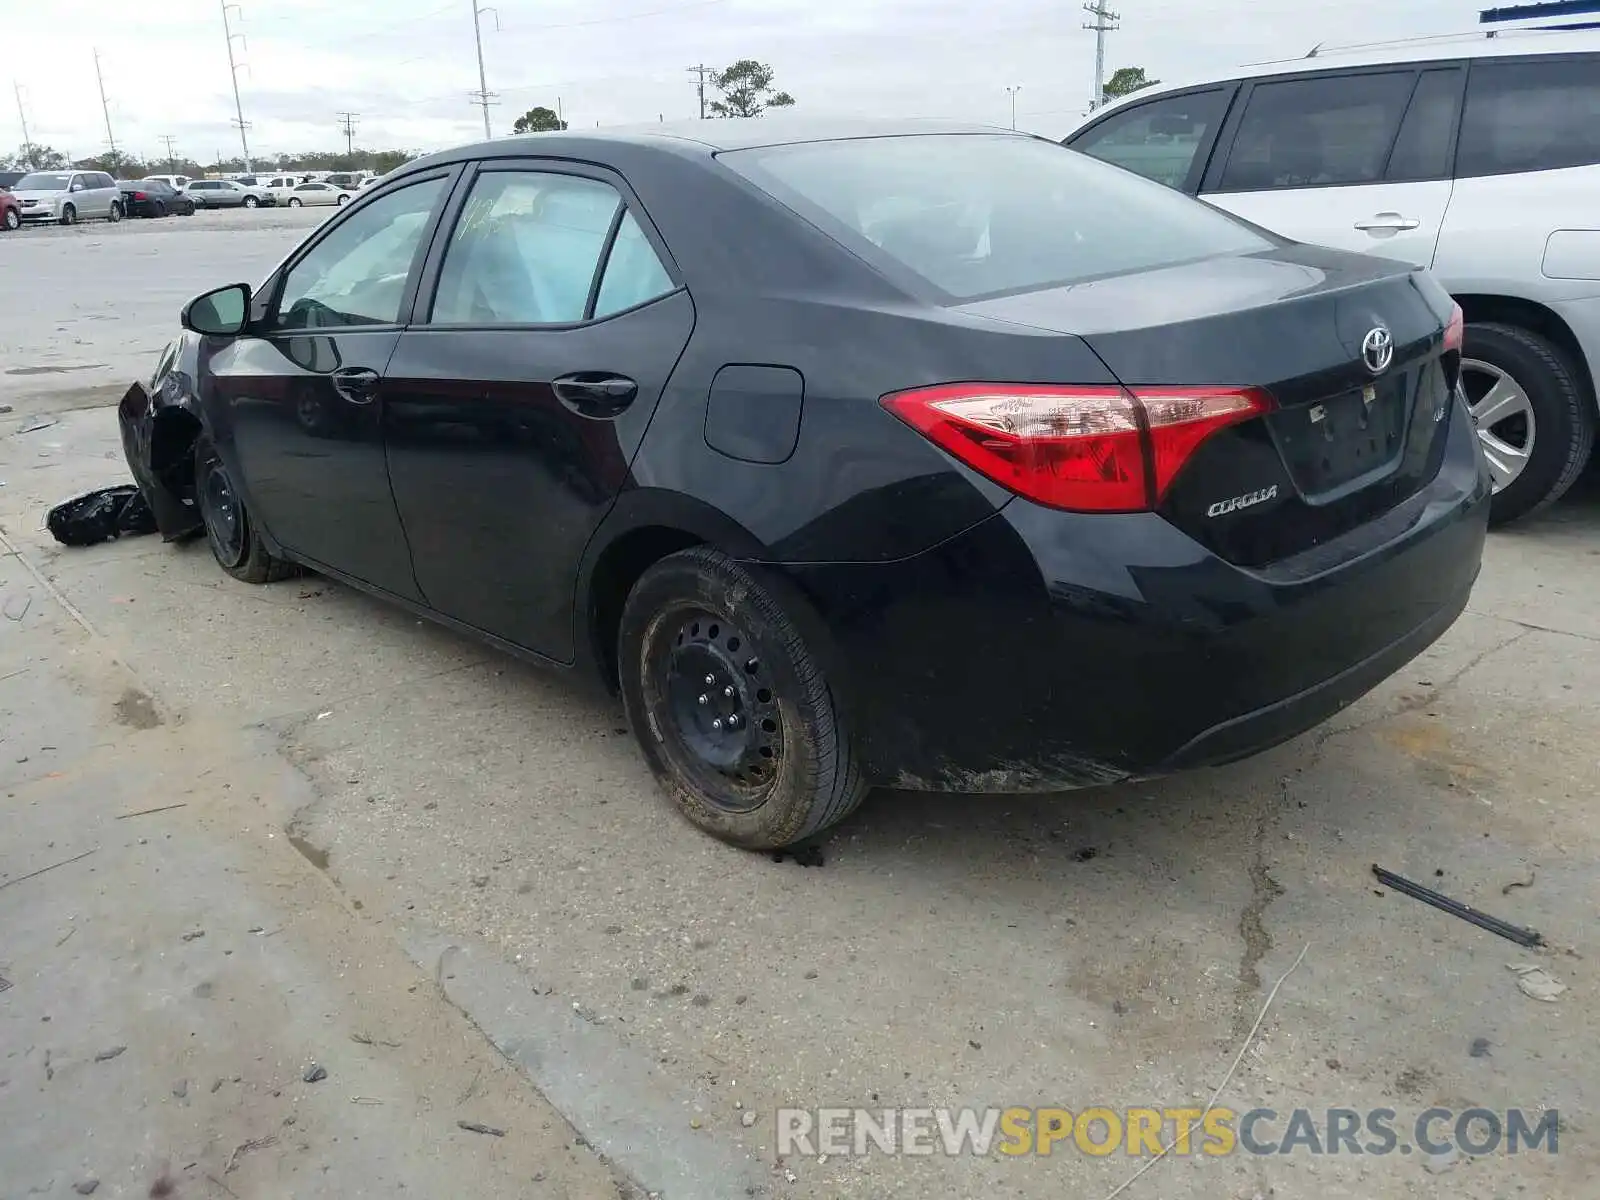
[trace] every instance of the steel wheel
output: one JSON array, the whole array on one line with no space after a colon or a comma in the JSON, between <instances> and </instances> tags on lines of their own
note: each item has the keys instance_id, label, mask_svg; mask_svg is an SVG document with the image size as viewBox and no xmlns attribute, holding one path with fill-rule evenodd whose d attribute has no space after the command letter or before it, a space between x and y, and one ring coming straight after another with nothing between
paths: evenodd
<instances>
[{"instance_id":1,"label":"steel wheel","mask_svg":"<svg viewBox=\"0 0 1600 1200\"><path fill-rule=\"evenodd\" d=\"M210 545L220 564L229 569L241 567L247 555L248 539L245 516L225 466L219 460L209 464L200 488L199 505Z\"/></svg>"},{"instance_id":2,"label":"steel wheel","mask_svg":"<svg viewBox=\"0 0 1600 1200\"><path fill-rule=\"evenodd\" d=\"M708 790L719 806L731 812L749 812L762 804L779 768L784 740L783 719L761 658L751 655L751 640L735 622L703 610L689 609L671 616L678 627L667 654L655 664L654 688L670 721L668 733L681 766L694 778L715 777L722 787Z\"/></svg>"},{"instance_id":3,"label":"steel wheel","mask_svg":"<svg viewBox=\"0 0 1600 1200\"><path fill-rule=\"evenodd\" d=\"M1526 391L1511 375L1495 365L1477 359L1462 359L1462 381L1474 425L1488 462L1494 491L1498 493L1515 482L1525 469L1534 451L1536 421L1531 401Z\"/></svg>"}]
</instances>

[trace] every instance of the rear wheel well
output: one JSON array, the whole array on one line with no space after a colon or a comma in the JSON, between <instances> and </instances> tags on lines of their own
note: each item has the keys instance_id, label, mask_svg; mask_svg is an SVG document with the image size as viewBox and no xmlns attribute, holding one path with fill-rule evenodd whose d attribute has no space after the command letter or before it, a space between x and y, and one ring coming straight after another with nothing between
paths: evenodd
<instances>
[{"instance_id":1,"label":"rear wheel well","mask_svg":"<svg viewBox=\"0 0 1600 1200\"><path fill-rule=\"evenodd\" d=\"M595 566L590 579L588 611L593 653L605 685L615 693L618 689L617 639L624 605L635 584L649 567L667 556L703 543L701 538L676 528L661 526L648 526L629 531L605 549Z\"/></svg>"},{"instance_id":2,"label":"rear wheel well","mask_svg":"<svg viewBox=\"0 0 1600 1200\"><path fill-rule=\"evenodd\" d=\"M1545 338L1560 350L1583 386L1592 408L1596 399L1595 381L1582 347L1566 322L1552 310L1538 303L1518 298L1489 295L1468 294L1453 296L1462 308L1465 321L1469 323L1491 322L1516 326Z\"/></svg>"}]
</instances>

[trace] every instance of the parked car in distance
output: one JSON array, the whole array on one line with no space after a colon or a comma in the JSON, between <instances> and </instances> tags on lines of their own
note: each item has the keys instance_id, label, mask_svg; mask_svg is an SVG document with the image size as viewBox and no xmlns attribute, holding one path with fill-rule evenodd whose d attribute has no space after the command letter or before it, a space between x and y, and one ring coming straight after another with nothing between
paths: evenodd
<instances>
[{"instance_id":1,"label":"parked car in distance","mask_svg":"<svg viewBox=\"0 0 1600 1200\"><path fill-rule=\"evenodd\" d=\"M1466 311L1464 384L1495 483L1495 522L1514 520L1551 504L1577 479L1591 455L1600 406L1600 113L1600 31L1502 30L1484 36L1393 42L1344 50L1324 47L1309 58L1255 66L1214 78L1144 90L1095 113L1065 144L1167 184L1297 240L1392 257L1432 269Z\"/></svg>"},{"instance_id":2,"label":"parked car in distance","mask_svg":"<svg viewBox=\"0 0 1600 1200\"><path fill-rule=\"evenodd\" d=\"M107 173L95 171L56 171L32 172L23 176L11 190L21 204L21 216L24 222L56 222L67 225L90 219L120 220L123 214L119 186Z\"/></svg>"},{"instance_id":3,"label":"parked car in distance","mask_svg":"<svg viewBox=\"0 0 1600 1200\"><path fill-rule=\"evenodd\" d=\"M189 176L178 174L158 174L145 177L149 179L160 180L176 191L184 191L192 180Z\"/></svg>"},{"instance_id":4,"label":"parked car in distance","mask_svg":"<svg viewBox=\"0 0 1600 1200\"><path fill-rule=\"evenodd\" d=\"M220 208L235 207L252 208L276 205L275 197L265 188L249 186L230 180L192 180L184 191L198 208Z\"/></svg>"},{"instance_id":5,"label":"parked car in distance","mask_svg":"<svg viewBox=\"0 0 1600 1200\"><path fill-rule=\"evenodd\" d=\"M332 172L322 177L321 181L346 191L355 192L369 175L366 171L353 171L351 172Z\"/></svg>"},{"instance_id":6,"label":"parked car in distance","mask_svg":"<svg viewBox=\"0 0 1600 1200\"><path fill-rule=\"evenodd\" d=\"M374 175L363 179L357 187L357 191L364 191L382 182L387 177L380 175Z\"/></svg>"},{"instance_id":7,"label":"parked car in distance","mask_svg":"<svg viewBox=\"0 0 1600 1200\"><path fill-rule=\"evenodd\" d=\"M283 173L266 177L264 187L271 194L278 205L286 205L288 199L293 190L306 180L303 174Z\"/></svg>"},{"instance_id":8,"label":"parked car in distance","mask_svg":"<svg viewBox=\"0 0 1600 1200\"><path fill-rule=\"evenodd\" d=\"M195 203L190 197L175 189L162 178L152 177L136 181L126 181L121 184L124 211L127 216L157 218L175 214L189 216L195 212Z\"/></svg>"},{"instance_id":9,"label":"parked car in distance","mask_svg":"<svg viewBox=\"0 0 1600 1200\"><path fill-rule=\"evenodd\" d=\"M0 191L10 191L18 180L19 180L28 172L22 171L9 171L0 171Z\"/></svg>"},{"instance_id":10,"label":"parked car in distance","mask_svg":"<svg viewBox=\"0 0 1600 1200\"><path fill-rule=\"evenodd\" d=\"M289 193L286 204L293 207L320 205L345 205L352 197L352 192L324 181L311 181L296 185Z\"/></svg>"},{"instance_id":11,"label":"parked car in distance","mask_svg":"<svg viewBox=\"0 0 1600 1200\"><path fill-rule=\"evenodd\" d=\"M1129 173L1024 134L946 126L760 121L501 139L426 157L320 226L257 288L231 284L192 300L153 380L130 387L119 410L127 461L168 537L203 531L225 572L261 584L309 566L547 665L591 672L617 690L647 763L681 812L707 832L747 848L787 846L845 817L873 784L953 791L1055 791L1234 760L1285 740L1346 706L1439 637L1466 605L1483 549L1491 487L1459 388L1460 310L1425 270L1390 260L1295 244Z\"/></svg>"},{"instance_id":12,"label":"parked car in distance","mask_svg":"<svg viewBox=\"0 0 1600 1200\"><path fill-rule=\"evenodd\" d=\"M8 190L0 189L0 230L8 232L14 231L20 227L22 222L21 213L21 202Z\"/></svg>"}]
</instances>

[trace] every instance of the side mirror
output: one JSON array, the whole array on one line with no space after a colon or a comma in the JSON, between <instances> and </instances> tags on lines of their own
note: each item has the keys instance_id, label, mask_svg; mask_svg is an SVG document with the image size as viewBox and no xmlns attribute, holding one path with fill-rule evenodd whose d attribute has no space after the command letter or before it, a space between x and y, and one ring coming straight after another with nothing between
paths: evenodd
<instances>
[{"instance_id":1,"label":"side mirror","mask_svg":"<svg viewBox=\"0 0 1600 1200\"><path fill-rule=\"evenodd\" d=\"M246 284L240 283L216 289L191 300L181 312L180 322L185 329L205 335L234 336L242 332L246 324L252 289Z\"/></svg>"},{"instance_id":2,"label":"side mirror","mask_svg":"<svg viewBox=\"0 0 1600 1200\"><path fill-rule=\"evenodd\" d=\"M84 185L80 183L74 182L69 186L69 191L75 193L84 190Z\"/></svg>"}]
</instances>

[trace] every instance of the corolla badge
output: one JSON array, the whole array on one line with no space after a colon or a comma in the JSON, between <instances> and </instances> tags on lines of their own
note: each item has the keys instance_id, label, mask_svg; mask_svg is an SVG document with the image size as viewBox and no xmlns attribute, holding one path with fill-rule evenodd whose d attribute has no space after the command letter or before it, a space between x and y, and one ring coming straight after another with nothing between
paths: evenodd
<instances>
[{"instance_id":1,"label":"corolla badge","mask_svg":"<svg viewBox=\"0 0 1600 1200\"><path fill-rule=\"evenodd\" d=\"M1375 375L1383 373L1391 365L1394 354L1394 343L1392 333L1385 327L1379 324L1367 332L1362 343L1362 357L1367 368Z\"/></svg>"},{"instance_id":2,"label":"corolla badge","mask_svg":"<svg viewBox=\"0 0 1600 1200\"><path fill-rule=\"evenodd\" d=\"M1220 501L1210 505L1206 511L1208 517L1214 518L1263 503L1276 498L1278 494L1278 486L1274 484L1270 487Z\"/></svg>"}]
</instances>

